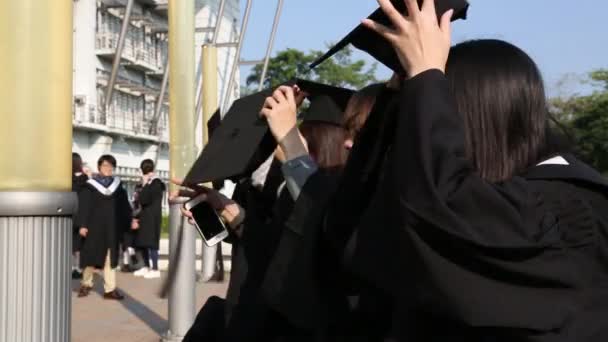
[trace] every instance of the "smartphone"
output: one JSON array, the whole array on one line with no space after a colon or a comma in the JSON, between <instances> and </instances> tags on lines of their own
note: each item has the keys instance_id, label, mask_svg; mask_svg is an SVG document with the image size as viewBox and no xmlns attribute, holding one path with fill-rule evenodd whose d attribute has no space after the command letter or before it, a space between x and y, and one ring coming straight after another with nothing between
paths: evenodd
<instances>
[{"instance_id":1,"label":"smartphone","mask_svg":"<svg viewBox=\"0 0 608 342\"><path fill-rule=\"evenodd\" d=\"M184 208L192 213L195 224L195 227L205 242L209 246L213 246L225 239L229 234L225 225L218 214L205 200L205 195L203 194L185 203Z\"/></svg>"}]
</instances>

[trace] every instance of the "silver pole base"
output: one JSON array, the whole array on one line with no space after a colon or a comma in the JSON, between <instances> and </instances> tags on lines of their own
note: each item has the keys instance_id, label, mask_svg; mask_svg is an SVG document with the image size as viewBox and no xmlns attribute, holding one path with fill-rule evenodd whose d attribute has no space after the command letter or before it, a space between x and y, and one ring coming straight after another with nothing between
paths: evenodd
<instances>
[{"instance_id":1,"label":"silver pole base","mask_svg":"<svg viewBox=\"0 0 608 342\"><path fill-rule=\"evenodd\" d=\"M216 265L217 245L210 247L203 242L202 251L202 263L201 282L205 283L211 281L215 275L216 271Z\"/></svg>"},{"instance_id":2,"label":"silver pole base","mask_svg":"<svg viewBox=\"0 0 608 342\"><path fill-rule=\"evenodd\" d=\"M162 335L160 341L163 342L179 342L183 341L184 336L181 336L175 335L170 331L168 331Z\"/></svg>"},{"instance_id":3,"label":"silver pole base","mask_svg":"<svg viewBox=\"0 0 608 342\"><path fill-rule=\"evenodd\" d=\"M183 205L182 201L170 204L169 233L169 255L171 261L180 244L180 251L176 266L169 264L169 268L176 267L175 277L169 291L168 314L169 324L169 328L167 332L161 336L162 340L168 342L181 341L194 322L195 314L195 275L196 271L195 266L195 238L196 234L195 229L182 217L180 209ZM181 241L179 241L181 224L185 224L181 233Z\"/></svg>"},{"instance_id":4,"label":"silver pole base","mask_svg":"<svg viewBox=\"0 0 608 342\"><path fill-rule=\"evenodd\" d=\"M48 341L69 342L71 338L71 273L72 215L76 208L76 196L72 193L0 192L0 341L18 341L29 342Z\"/></svg>"}]
</instances>

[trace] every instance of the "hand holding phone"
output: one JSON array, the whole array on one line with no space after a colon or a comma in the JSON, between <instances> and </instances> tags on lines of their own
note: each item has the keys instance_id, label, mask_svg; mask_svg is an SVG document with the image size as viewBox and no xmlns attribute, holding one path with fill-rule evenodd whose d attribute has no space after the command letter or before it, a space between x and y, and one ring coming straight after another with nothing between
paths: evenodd
<instances>
[{"instance_id":1,"label":"hand holding phone","mask_svg":"<svg viewBox=\"0 0 608 342\"><path fill-rule=\"evenodd\" d=\"M185 203L184 209L191 212L195 227L208 246L212 246L224 240L228 235L228 231L224 223L216 211L207 200L207 194L202 194Z\"/></svg>"}]
</instances>

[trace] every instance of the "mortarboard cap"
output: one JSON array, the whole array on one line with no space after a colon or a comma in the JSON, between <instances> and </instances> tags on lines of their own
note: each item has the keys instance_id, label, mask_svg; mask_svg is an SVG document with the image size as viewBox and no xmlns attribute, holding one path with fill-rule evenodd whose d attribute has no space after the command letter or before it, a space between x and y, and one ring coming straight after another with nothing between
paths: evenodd
<instances>
[{"instance_id":1,"label":"mortarboard cap","mask_svg":"<svg viewBox=\"0 0 608 342\"><path fill-rule=\"evenodd\" d=\"M214 129L207 144L184 180L184 185L191 185L227 179L235 180L251 174L270 156L276 147L276 143L268 128L266 120L259 115L266 98L272 94L272 88L237 99L225 115L219 126ZM353 91L304 80L286 83L290 85L296 84L307 94L313 105L315 96L326 95L334 100L337 108L345 108ZM324 115L336 115L331 113L323 114L322 108L314 115L320 118ZM324 119L328 121L336 121L333 119Z\"/></svg>"},{"instance_id":2,"label":"mortarboard cap","mask_svg":"<svg viewBox=\"0 0 608 342\"><path fill-rule=\"evenodd\" d=\"M350 89L332 86L304 80L298 80L296 82L300 89L309 94L308 99L310 102L308 109L302 115L302 120L306 122L322 122L341 126L343 123L344 112L350 99L355 91Z\"/></svg>"},{"instance_id":3,"label":"mortarboard cap","mask_svg":"<svg viewBox=\"0 0 608 342\"><path fill-rule=\"evenodd\" d=\"M208 119L207 124L208 136L210 139L213 135L216 129L220 126L222 118L221 117L221 111L219 107L214 114Z\"/></svg>"},{"instance_id":4,"label":"mortarboard cap","mask_svg":"<svg viewBox=\"0 0 608 342\"><path fill-rule=\"evenodd\" d=\"M272 90L267 90L249 95L236 100L225 115L218 127L214 129L207 144L184 180L184 185L190 185L226 179L230 179L255 170L258 159L265 160L270 154L274 147L274 138L268 132L268 127L266 121L260 117L259 113L263 106L265 99L272 94ZM259 153L270 151L265 157Z\"/></svg>"},{"instance_id":5,"label":"mortarboard cap","mask_svg":"<svg viewBox=\"0 0 608 342\"><path fill-rule=\"evenodd\" d=\"M344 38L335 45L326 53L310 65L310 69L315 67L348 45L351 44L357 48L368 53L377 60L394 71L400 74L404 71L394 50L390 43L368 28L360 24ZM435 0L438 18L450 9L454 9L452 20L465 19L469 3L465 0ZM389 19L384 13L380 7L371 14L368 18L385 25L390 26L391 24ZM402 13L406 14L406 8L404 0L390 0L396 9Z\"/></svg>"}]
</instances>

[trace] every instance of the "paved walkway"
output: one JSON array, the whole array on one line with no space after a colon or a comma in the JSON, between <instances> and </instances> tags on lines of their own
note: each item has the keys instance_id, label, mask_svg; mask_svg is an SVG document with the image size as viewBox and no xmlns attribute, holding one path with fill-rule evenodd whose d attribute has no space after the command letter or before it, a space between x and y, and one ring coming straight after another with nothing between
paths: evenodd
<instances>
[{"instance_id":1,"label":"paved walkway","mask_svg":"<svg viewBox=\"0 0 608 342\"><path fill-rule=\"evenodd\" d=\"M168 329L167 313L168 309L167 300L159 298L157 294L161 285L161 279L148 280L136 277L130 274L118 272L117 281L119 289L126 297L123 301L108 301L102 299L103 285L102 278L96 275L95 288L87 298L78 298L75 292L72 296L72 342L156 342L160 340L160 335ZM209 296L216 295L224 297L228 283L210 283L202 284L196 283L196 308L197 312ZM72 285L75 289L79 285L77 281L73 281Z\"/></svg>"}]
</instances>

